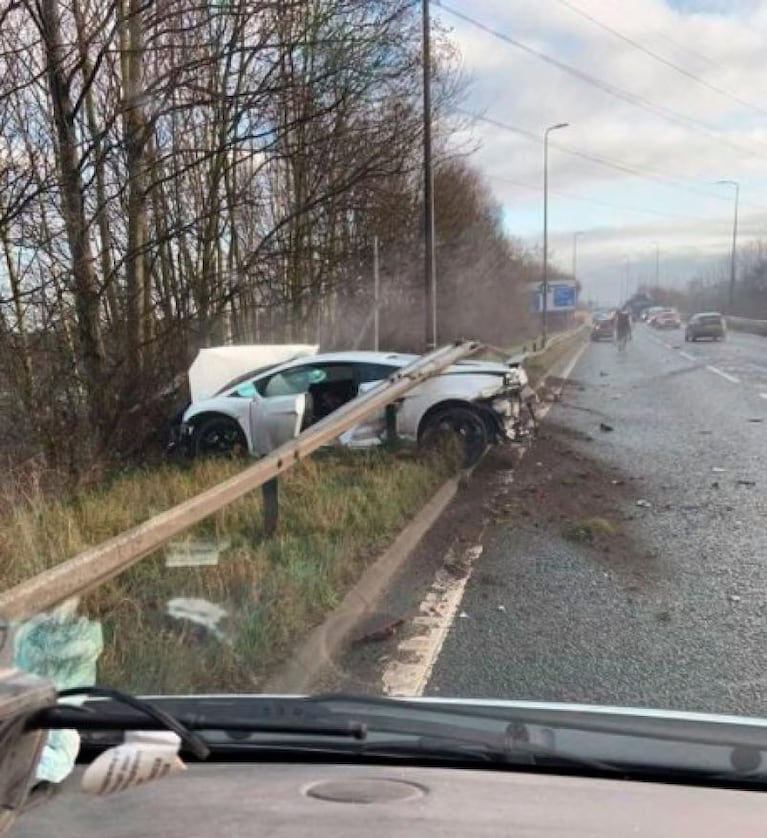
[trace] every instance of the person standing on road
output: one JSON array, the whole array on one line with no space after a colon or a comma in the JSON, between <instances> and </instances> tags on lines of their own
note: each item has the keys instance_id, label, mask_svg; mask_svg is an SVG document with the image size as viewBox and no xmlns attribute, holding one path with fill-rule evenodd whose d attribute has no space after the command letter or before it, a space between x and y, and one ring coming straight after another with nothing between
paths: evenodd
<instances>
[{"instance_id":1,"label":"person standing on road","mask_svg":"<svg viewBox=\"0 0 767 838\"><path fill-rule=\"evenodd\" d=\"M627 341L631 339L631 334L632 330L631 323L631 319L628 311L624 309L617 314L616 321L616 335L619 349L624 349Z\"/></svg>"}]
</instances>

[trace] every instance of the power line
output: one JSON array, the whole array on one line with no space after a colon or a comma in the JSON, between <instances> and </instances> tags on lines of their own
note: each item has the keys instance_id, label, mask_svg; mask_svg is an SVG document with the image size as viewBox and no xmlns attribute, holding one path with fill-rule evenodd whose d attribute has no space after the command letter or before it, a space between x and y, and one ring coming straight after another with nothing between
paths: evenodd
<instances>
[{"instance_id":1,"label":"power line","mask_svg":"<svg viewBox=\"0 0 767 838\"><path fill-rule=\"evenodd\" d=\"M752 110L761 115L767 116L767 110L755 105L720 87L709 82L641 44L600 20L567 0L555 0L559 3L578 15L627 44L673 70L683 76L716 93L742 106Z\"/></svg>"},{"instance_id":2,"label":"power line","mask_svg":"<svg viewBox=\"0 0 767 838\"><path fill-rule=\"evenodd\" d=\"M742 154L761 158L766 155L732 142L715 131L712 127L705 123L655 103L580 70L507 35L437 0L432 0L443 10L506 43L574 77L579 80L632 105L667 120L704 134L718 143L725 145Z\"/></svg>"},{"instance_id":3,"label":"power line","mask_svg":"<svg viewBox=\"0 0 767 838\"><path fill-rule=\"evenodd\" d=\"M668 186L721 201L731 202L730 198L714 191L708 191L674 176L648 169L643 169L628 163L614 160L590 153L550 140L550 144L563 153L576 157L620 173L659 183L664 186ZM510 132L541 145L544 141L539 134L501 121L490 117L459 108L459 112L476 120ZM762 212L767 212L767 207L747 202L741 200L741 205L749 206Z\"/></svg>"}]
</instances>

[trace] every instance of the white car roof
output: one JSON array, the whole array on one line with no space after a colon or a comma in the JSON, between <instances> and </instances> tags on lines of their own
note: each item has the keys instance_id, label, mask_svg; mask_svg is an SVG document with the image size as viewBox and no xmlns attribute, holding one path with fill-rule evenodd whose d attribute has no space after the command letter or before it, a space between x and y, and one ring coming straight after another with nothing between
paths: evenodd
<instances>
[{"instance_id":1,"label":"white car roof","mask_svg":"<svg viewBox=\"0 0 767 838\"><path fill-rule=\"evenodd\" d=\"M192 402L197 402L215 395L222 394L252 376L290 368L303 364L310 360L314 363L366 363L387 365L393 367L404 367L416 360L420 355L404 353L354 350L315 354L308 352L299 357L293 357L281 362L241 368L232 376L227 376L226 380L212 392L197 398L192 391ZM461 360L444 372L469 372L499 374L509 373L509 366L503 363L480 360ZM207 356L206 361L213 361L218 357L215 353ZM244 352L244 358L264 357ZM217 349L232 349L236 347L221 347ZM190 387L192 382L192 372L190 368ZM238 347L247 350L253 347Z\"/></svg>"}]
</instances>

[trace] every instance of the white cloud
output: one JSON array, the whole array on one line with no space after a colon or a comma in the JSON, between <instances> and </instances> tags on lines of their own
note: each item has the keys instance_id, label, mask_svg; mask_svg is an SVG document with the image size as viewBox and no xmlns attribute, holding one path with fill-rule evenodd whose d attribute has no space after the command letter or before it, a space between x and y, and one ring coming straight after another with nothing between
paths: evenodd
<instances>
[{"instance_id":1,"label":"white cloud","mask_svg":"<svg viewBox=\"0 0 767 838\"><path fill-rule=\"evenodd\" d=\"M753 110L694 82L602 30L556 0L451 0L452 7L553 57L658 105L710 126L715 135L668 121L586 84L435 7L435 13L454 28L453 36L462 50L464 65L474 80L465 108L542 135L545 126L566 120L572 127L551 136L552 242L566 241L577 228L595 231L590 246L584 238L584 257L598 262L617 258L616 254L649 249L647 239L659 241L669 257L717 259L726 251L732 214L732 192L711 182L723 178L740 180L744 219L742 241L761 235L767 230L767 88L762 76L767 30L767 0L704 2L697 0L567 0L573 5L710 83L755 106ZM482 144L475 158L504 206L509 229L532 243L540 239L540 219L542 167L542 146L490 125L476 123L472 133ZM559 145L682 180L686 189L632 177L567 154L555 147ZM581 198L581 202L561 198L555 192ZM568 247L562 265L570 265ZM652 217L652 213L666 213L670 218Z\"/></svg>"}]
</instances>

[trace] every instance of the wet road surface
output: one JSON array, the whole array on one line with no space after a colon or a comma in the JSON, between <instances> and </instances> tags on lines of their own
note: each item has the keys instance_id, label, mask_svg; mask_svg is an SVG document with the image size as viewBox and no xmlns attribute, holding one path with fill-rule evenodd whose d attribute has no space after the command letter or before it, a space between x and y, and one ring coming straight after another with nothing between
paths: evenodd
<instances>
[{"instance_id":1,"label":"wet road surface","mask_svg":"<svg viewBox=\"0 0 767 838\"><path fill-rule=\"evenodd\" d=\"M546 422L568 436L572 459L590 464L609 500L609 523L618 530L617 551L607 556L570 537L561 522L547 524L516 517L490 524L482 538L484 551L465 587L458 618L453 621L425 688L426 695L574 701L764 715L767 711L767 338L731 333L726 342L685 344L682 331L658 333L640 325L623 355L611 344L590 344L576 366L561 402L554 405ZM519 468L535 469L535 448Z\"/></svg>"}]
</instances>

